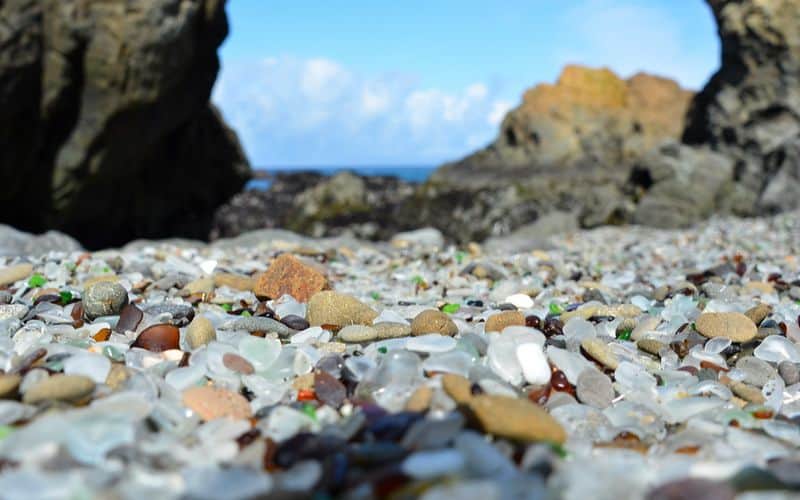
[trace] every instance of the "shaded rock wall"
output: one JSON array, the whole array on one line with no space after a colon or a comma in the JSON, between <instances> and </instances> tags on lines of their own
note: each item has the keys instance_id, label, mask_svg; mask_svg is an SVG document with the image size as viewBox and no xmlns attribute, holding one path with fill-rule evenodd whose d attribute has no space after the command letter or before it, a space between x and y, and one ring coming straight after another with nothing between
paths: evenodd
<instances>
[{"instance_id":1,"label":"shaded rock wall","mask_svg":"<svg viewBox=\"0 0 800 500\"><path fill-rule=\"evenodd\" d=\"M137 237L191 236L204 238L208 234L214 209L242 188L249 176L249 167L237 139L210 104L209 97L219 66L216 50L228 32L223 0L88 1L84 0L8 0L0 3L0 114L0 216L0 220L32 231L54 228L68 232L90 247L119 244Z\"/></svg>"},{"instance_id":2,"label":"shaded rock wall","mask_svg":"<svg viewBox=\"0 0 800 500\"><path fill-rule=\"evenodd\" d=\"M740 207L743 213L755 214L790 209L800 206L800 2L793 0L708 0L717 22L722 48L721 67L692 102L683 139L685 143L692 145L707 145L733 160L735 180L750 194L749 202Z\"/></svg>"}]
</instances>

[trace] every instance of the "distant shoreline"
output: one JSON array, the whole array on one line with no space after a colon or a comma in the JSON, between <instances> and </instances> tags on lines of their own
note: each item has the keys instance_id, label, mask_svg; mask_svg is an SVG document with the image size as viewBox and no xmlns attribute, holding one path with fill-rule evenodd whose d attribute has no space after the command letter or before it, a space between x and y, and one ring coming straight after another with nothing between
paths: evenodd
<instances>
[{"instance_id":1,"label":"distant shoreline","mask_svg":"<svg viewBox=\"0 0 800 500\"><path fill-rule=\"evenodd\" d=\"M308 172L314 172L329 176L344 171L350 171L359 175L370 176L393 176L412 183L422 183L429 177L436 168L435 166L357 166L353 167L343 166L315 166L290 167L257 167L253 169L253 179L247 184L246 189L256 189L265 190L269 188L273 176L277 174Z\"/></svg>"}]
</instances>

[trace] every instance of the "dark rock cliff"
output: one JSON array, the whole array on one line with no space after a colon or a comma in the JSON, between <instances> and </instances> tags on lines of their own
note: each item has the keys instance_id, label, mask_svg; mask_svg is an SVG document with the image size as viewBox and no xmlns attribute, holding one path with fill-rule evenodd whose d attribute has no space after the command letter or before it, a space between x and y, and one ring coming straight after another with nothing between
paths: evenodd
<instances>
[{"instance_id":1,"label":"dark rock cliff","mask_svg":"<svg viewBox=\"0 0 800 500\"><path fill-rule=\"evenodd\" d=\"M138 237L207 236L214 210L242 188L249 177L249 166L236 137L208 101L219 66L216 50L228 32L223 0L109 0L101 2L82 0L1 0L0 9L0 220L27 230L61 229L91 247L119 244Z\"/></svg>"}]
</instances>

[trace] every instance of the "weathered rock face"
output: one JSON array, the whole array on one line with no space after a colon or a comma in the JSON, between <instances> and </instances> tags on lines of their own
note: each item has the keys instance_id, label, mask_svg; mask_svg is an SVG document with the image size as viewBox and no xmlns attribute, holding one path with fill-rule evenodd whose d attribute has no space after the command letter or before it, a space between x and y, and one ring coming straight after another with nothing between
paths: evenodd
<instances>
[{"instance_id":1,"label":"weathered rock face","mask_svg":"<svg viewBox=\"0 0 800 500\"><path fill-rule=\"evenodd\" d=\"M0 218L28 230L55 228L66 231L91 247L118 244L136 237L207 236L214 209L242 188L249 176L249 167L236 137L209 103L209 95L219 67L216 50L228 32L223 0L154 0L149 2L61 0L12 0L0 3L0 18L4 20L0 36L0 190Z\"/></svg>"},{"instance_id":2,"label":"weathered rock face","mask_svg":"<svg viewBox=\"0 0 800 500\"><path fill-rule=\"evenodd\" d=\"M665 141L678 140L684 127L684 117L692 94L668 79L642 74L623 80L609 70L567 66L555 85L539 85L525 93L522 104L505 116L498 138L486 148L437 170L428 182L418 190L415 201L408 206L409 211L429 224L435 225L457 240L465 241L505 235L517 228L531 223L540 216L555 211L571 213L582 227L631 221L635 210L636 187L630 185L630 165L645 156L650 149Z\"/></svg>"},{"instance_id":3,"label":"weathered rock face","mask_svg":"<svg viewBox=\"0 0 800 500\"><path fill-rule=\"evenodd\" d=\"M508 113L502 123L499 137L486 148L455 163L455 167L505 168L545 166L549 168L569 166L589 160L617 168L665 140L679 138L683 129L685 115L692 93L679 87L674 81L641 73L625 81L607 69L595 69L578 66L566 66L555 85L541 84L525 92L521 105Z\"/></svg>"},{"instance_id":4,"label":"weathered rock face","mask_svg":"<svg viewBox=\"0 0 800 500\"><path fill-rule=\"evenodd\" d=\"M639 224L665 228L684 227L710 216L716 212L737 212L739 207L748 201L746 193L734 182L733 163L730 158L712 151L707 147L691 147L673 141L652 150L632 169L630 183L645 191L636 205L632 221Z\"/></svg>"},{"instance_id":5,"label":"weathered rock face","mask_svg":"<svg viewBox=\"0 0 800 500\"><path fill-rule=\"evenodd\" d=\"M686 144L707 145L734 161L734 178L750 195L749 203L741 207L743 213L758 213L789 209L800 206L800 3L795 0L707 0L717 21L722 47L722 64L718 71L692 102L683 139Z\"/></svg>"}]
</instances>

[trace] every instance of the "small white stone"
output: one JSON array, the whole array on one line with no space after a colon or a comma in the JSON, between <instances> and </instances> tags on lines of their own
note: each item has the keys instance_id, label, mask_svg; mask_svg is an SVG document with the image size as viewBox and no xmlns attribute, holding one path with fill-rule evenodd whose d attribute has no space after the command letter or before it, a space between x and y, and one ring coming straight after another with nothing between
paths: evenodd
<instances>
[{"instance_id":1,"label":"small white stone","mask_svg":"<svg viewBox=\"0 0 800 500\"><path fill-rule=\"evenodd\" d=\"M505 302L509 303L515 306L519 309L531 309L534 305L534 301L529 295L521 293L517 293L506 297Z\"/></svg>"},{"instance_id":2,"label":"small white stone","mask_svg":"<svg viewBox=\"0 0 800 500\"><path fill-rule=\"evenodd\" d=\"M217 261L212 259L207 259L209 260L204 260L198 265L203 272L207 275L211 275L218 265Z\"/></svg>"},{"instance_id":3,"label":"small white stone","mask_svg":"<svg viewBox=\"0 0 800 500\"><path fill-rule=\"evenodd\" d=\"M313 326L297 333L292 336L289 343L295 344L304 343L327 342L330 338L330 332L327 331L318 326Z\"/></svg>"},{"instance_id":4,"label":"small white stone","mask_svg":"<svg viewBox=\"0 0 800 500\"><path fill-rule=\"evenodd\" d=\"M548 361L540 345L533 343L528 343L517 346L516 351L516 355L522 370L523 376L528 383L535 385L542 385L546 384L550 381L551 371Z\"/></svg>"}]
</instances>

